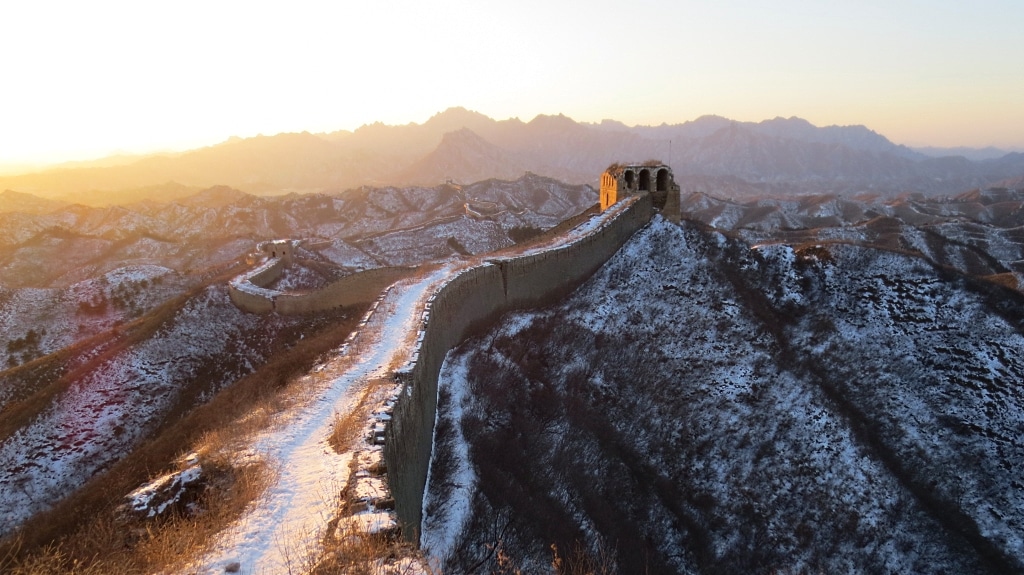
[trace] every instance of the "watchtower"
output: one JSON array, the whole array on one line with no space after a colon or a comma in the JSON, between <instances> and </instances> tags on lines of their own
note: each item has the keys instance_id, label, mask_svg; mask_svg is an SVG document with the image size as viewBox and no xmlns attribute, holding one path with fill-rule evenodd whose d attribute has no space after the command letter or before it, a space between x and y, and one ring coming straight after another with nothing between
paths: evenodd
<instances>
[{"instance_id":1,"label":"watchtower","mask_svg":"<svg viewBox=\"0 0 1024 575\"><path fill-rule=\"evenodd\" d=\"M680 217L680 187L674 182L674 176L670 167L658 161L651 161L641 164L624 164L616 163L609 166L601 176L600 198L602 212L622 198L642 193L650 193L655 208L671 221L678 222Z\"/></svg>"},{"instance_id":2,"label":"watchtower","mask_svg":"<svg viewBox=\"0 0 1024 575\"><path fill-rule=\"evenodd\" d=\"M299 242L294 240L285 239L262 242L258 245L256 249L271 258L281 258L285 264L290 264L293 260L294 252Z\"/></svg>"}]
</instances>

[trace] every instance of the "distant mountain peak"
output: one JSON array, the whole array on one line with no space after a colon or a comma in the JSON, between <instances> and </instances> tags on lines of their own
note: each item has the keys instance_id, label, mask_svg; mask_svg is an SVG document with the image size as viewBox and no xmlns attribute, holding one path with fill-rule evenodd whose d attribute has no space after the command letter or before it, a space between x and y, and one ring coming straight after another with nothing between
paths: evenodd
<instances>
[{"instance_id":1,"label":"distant mountain peak","mask_svg":"<svg viewBox=\"0 0 1024 575\"><path fill-rule=\"evenodd\" d=\"M191 196L186 197L179 201L182 205L197 206L212 208L220 208L237 202L244 199L256 197L226 185L218 185L203 190Z\"/></svg>"},{"instance_id":2,"label":"distant mountain peak","mask_svg":"<svg viewBox=\"0 0 1024 575\"><path fill-rule=\"evenodd\" d=\"M489 146L494 145L488 142L478 134L468 127L463 127L446 133L442 137L441 146L449 146L458 143L465 143L467 142L478 143Z\"/></svg>"},{"instance_id":3,"label":"distant mountain peak","mask_svg":"<svg viewBox=\"0 0 1024 575\"><path fill-rule=\"evenodd\" d=\"M467 117L476 118L481 118L490 120L491 118L483 114L466 108L461 106L448 107L447 109L432 116L427 122L440 120L450 118L463 118Z\"/></svg>"},{"instance_id":4,"label":"distant mountain peak","mask_svg":"<svg viewBox=\"0 0 1024 575\"><path fill-rule=\"evenodd\" d=\"M587 130L587 127L578 123L571 118L561 114L555 115L538 115L526 125L535 129L539 128L544 130L559 131Z\"/></svg>"},{"instance_id":5,"label":"distant mountain peak","mask_svg":"<svg viewBox=\"0 0 1024 575\"><path fill-rule=\"evenodd\" d=\"M713 114L706 114L699 117L689 123L714 122L731 122L731 120L722 116L717 115Z\"/></svg>"},{"instance_id":6,"label":"distant mountain peak","mask_svg":"<svg viewBox=\"0 0 1024 575\"><path fill-rule=\"evenodd\" d=\"M781 116L777 116L774 118L769 120L765 120L760 123L762 125L784 125L792 127L809 128L817 128L810 122L800 117L794 116L787 118Z\"/></svg>"},{"instance_id":7,"label":"distant mountain peak","mask_svg":"<svg viewBox=\"0 0 1024 575\"><path fill-rule=\"evenodd\" d=\"M464 127L444 134L440 143L431 153L405 171L400 180L415 184L432 185L450 179L465 183L470 183L495 177L505 179L513 179L522 175L526 168L519 158L484 138L469 128Z\"/></svg>"},{"instance_id":8,"label":"distant mountain peak","mask_svg":"<svg viewBox=\"0 0 1024 575\"><path fill-rule=\"evenodd\" d=\"M478 112L469 110L463 107L452 107L429 118L422 126L433 129L440 129L446 131L484 124L493 124L495 121L489 117Z\"/></svg>"},{"instance_id":9,"label":"distant mountain peak","mask_svg":"<svg viewBox=\"0 0 1024 575\"><path fill-rule=\"evenodd\" d=\"M604 119L599 123L603 127L610 127L626 129L629 127L626 124L620 121L609 119Z\"/></svg>"}]
</instances>

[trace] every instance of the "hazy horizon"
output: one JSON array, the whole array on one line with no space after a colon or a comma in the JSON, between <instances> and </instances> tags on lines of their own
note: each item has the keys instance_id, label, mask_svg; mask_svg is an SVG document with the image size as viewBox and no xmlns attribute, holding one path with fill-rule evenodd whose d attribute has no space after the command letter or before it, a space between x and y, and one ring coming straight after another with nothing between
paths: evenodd
<instances>
[{"instance_id":1,"label":"hazy horizon","mask_svg":"<svg viewBox=\"0 0 1024 575\"><path fill-rule=\"evenodd\" d=\"M0 39L0 51L14 55L2 69L6 87L0 106L0 169L103 158L115 153L132 154L186 150L259 134L353 130L368 123L419 124L451 106L462 106L498 120L560 113L587 124L611 118L632 125L678 124L709 114L747 122L795 115L817 125L864 125L896 143L912 146L1024 149L1024 78L1017 71L1022 54L1015 27L1024 17L1024 5L1008 0L983 0L969 5L953 2L843 2L822 6L791 0L767 2L752 0L717 3L643 1L626 8L607 2L524 2L511 5L400 2L387 5L352 5L313 1L287 7L235 2L180 2L171 9L113 0L84 4L60 1L0 6L0 18L11 25Z\"/></svg>"},{"instance_id":2,"label":"hazy horizon","mask_svg":"<svg viewBox=\"0 0 1024 575\"><path fill-rule=\"evenodd\" d=\"M110 159L112 165L127 163L150 156L179 154L225 143L241 137L236 135L231 135L219 140L186 148L174 149L168 148L136 151L118 150L96 156L73 157L50 162L24 162L7 164L0 162L0 176L11 176L66 167L76 167L80 164L95 165ZM903 144L915 149L953 150L964 148L981 150L987 147L993 148L997 146L918 146ZM273 136L289 133L310 132L307 130L282 132L274 134L256 134L247 137ZM1024 147L998 147L1004 152L1024 152ZM517 119L527 123L534 118L513 118L491 118L497 121ZM585 125L596 125L606 120L619 121L613 118L605 118L596 122L579 122ZM422 121L405 123L400 125L417 124L421 125L431 118ZM319 134L346 131L341 129L318 132ZM379 122L369 122L356 128L356 129ZM651 126L649 125L633 124L626 127ZM682 124L699 119L694 118L678 123ZM766 118L757 122L767 121L775 118ZM541 115L557 116L559 113ZM430 116L441 114L445 109ZM461 108L461 106L454 106L451 108ZM869 130L872 126L866 126Z\"/></svg>"}]
</instances>

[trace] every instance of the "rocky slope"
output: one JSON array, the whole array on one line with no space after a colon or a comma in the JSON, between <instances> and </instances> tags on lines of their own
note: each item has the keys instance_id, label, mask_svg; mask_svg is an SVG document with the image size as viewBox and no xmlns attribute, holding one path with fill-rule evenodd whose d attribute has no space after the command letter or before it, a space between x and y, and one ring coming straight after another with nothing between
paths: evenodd
<instances>
[{"instance_id":1,"label":"rocky slope","mask_svg":"<svg viewBox=\"0 0 1024 575\"><path fill-rule=\"evenodd\" d=\"M512 235L549 228L596 203L596 192L587 186L569 185L528 173L514 181L488 180L465 186L361 188L335 194L315 194L260 198L221 185L173 202L148 202L102 208L74 205L46 213L0 212L0 287L64 287L127 265L159 265L187 274L211 273L236 260L260 240L288 237L306 239L324 258L340 265L359 269L459 254L459 248L432 246L411 254L403 244L459 241L468 252L490 251L513 243Z\"/></svg>"},{"instance_id":2,"label":"rocky slope","mask_svg":"<svg viewBox=\"0 0 1024 575\"><path fill-rule=\"evenodd\" d=\"M908 250L896 251L864 241L752 247L740 238L689 220L678 227L659 219L640 233L582 288L560 304L535 312L515 314L450 355L446 364L423 538L426 548L452 573L513 567L531 571L575 563L625 573L908 572L920 573L1024 573L1024 488L1016 472L1024 458L1019 431L1024 423L1021 383L1024 379L1024 300L1021 293L942 267Z\"/></svg>"},{"instance_id":3,"label":"rocky slope","mask_svg":"<svg viewBox=\"0 0 1024 575\"><path fill-rule=\"evenodd\" d=\"M1021 191L999 187L949 198L818 195L792 198L724 199L701 193L687 195L682 227L658 221L642 233L583 289L560 306L517 316L452 358L444 390L424 543L454 573L514 558L527 572L551 566L553 542L562 561L605 562L623 572L733 572L808 571L1017 572L1022 570L1018 432L1022 304L1020 299L1022 200ZM33 512L47 508L163 426L303 338L314 326L305 319L256 320L232 307L215 275L241 264L258 240L288 237L308 240L278 289L310 289L357 270L451 259L498 249L536 234L595 203L594 189L528 174L515 181L490 180L464 186L358 188L344 193L257 197L223 186L174 200L103 208L46 204L44 208L0 214L0 460L0 516L8 530ZM568 118L547 118L539 123L586 137Z\"/></svg>"}]
</instances>

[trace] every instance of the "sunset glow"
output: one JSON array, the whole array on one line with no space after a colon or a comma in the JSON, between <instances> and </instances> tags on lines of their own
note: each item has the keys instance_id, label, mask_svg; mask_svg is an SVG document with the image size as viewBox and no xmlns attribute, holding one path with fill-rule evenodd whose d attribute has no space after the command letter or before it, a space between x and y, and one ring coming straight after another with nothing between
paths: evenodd
<instances>
[{"instance_id":1,"label":"sunset glow","mask_svg":"<svg viewBox=\"0 0 1024 575\"><path fill-rule=\"evenodd\" d=\"M1024 148L1024 51L1018 39L1024 4L1013 0L812 3L798 0L707 2L640 1L629 5L604 1L522 2L300 2L287 4L189 1L159 4L103 0L96 2L9 2L0 7L0 79L0 165L92 158L114 153L185 149L263 133L352 130L366 123L420 123L450 106L463 106L497 119L562 113L584 123L611 117L629 124L681 123L710 113L748 122L797 115L817 125L863 124L898 143L913 145Z\"/></svg>"}]
</instances>

